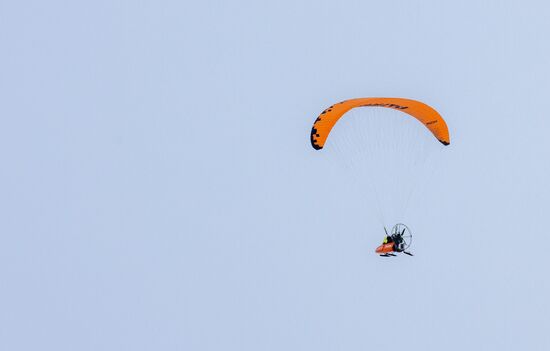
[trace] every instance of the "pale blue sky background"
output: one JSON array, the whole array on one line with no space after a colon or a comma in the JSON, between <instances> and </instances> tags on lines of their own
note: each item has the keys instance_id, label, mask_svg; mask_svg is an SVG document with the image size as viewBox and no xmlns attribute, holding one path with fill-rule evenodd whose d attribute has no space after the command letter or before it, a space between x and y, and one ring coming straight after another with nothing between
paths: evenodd
<instances>
[{"instance_id":1,"label":"pale blue sky background","mask_svg":"<svg viewBox=\"0 0 550 351\"><path fill-rule=\"evenodd\" d=\"M550 350L550 296L547 219L549 206L550 149L548 109L550 86L550 5L541 1L16 1L0 1L0 193L0 349L5 350L483 350ZM415 256L384 260L371 253L382 237L378 222L362 209L343 171L333 167L309 146L309 130L318 113L335 101L360 96L402 96L429 102L447 119L453 139L432 189L417 199L418 206L410 210L408 224L415 230Z\"/></svg>"}]
</instances>

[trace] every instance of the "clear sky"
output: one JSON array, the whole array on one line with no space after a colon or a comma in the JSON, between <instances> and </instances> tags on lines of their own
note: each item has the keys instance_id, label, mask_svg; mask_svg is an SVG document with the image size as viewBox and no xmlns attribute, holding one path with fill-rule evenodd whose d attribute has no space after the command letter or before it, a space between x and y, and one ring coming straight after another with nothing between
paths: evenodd
<instances>
[{"instance_id":1,"label":"clear sky","mask_svg":"<svg viewBox=\"0 0 550 351\"><path fill-rule=\"evenodd\" d=\"M548 245L550 150L548 107L550 88L550 5L545 1L95 1L6 1L0 1L0 283L0 350L200 350L550 350L550 295ZM309 131L321 110L339 100L367 96L401 96L425 101L436 108L448 122L452 139L431 187L418 197L406 220L415 233L414 257L380 258L372 252L383 238L378 220L364 208L346 174L309 146Z\"/></svg>"}]
</instances>

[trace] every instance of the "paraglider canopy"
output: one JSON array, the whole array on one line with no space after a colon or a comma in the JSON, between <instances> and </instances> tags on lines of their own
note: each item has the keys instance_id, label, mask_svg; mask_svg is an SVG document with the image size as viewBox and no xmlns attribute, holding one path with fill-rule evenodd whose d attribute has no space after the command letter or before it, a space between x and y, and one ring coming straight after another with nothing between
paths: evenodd
<instances>
[{"instance_id":1,"label":"paraglider canopy","mask_svg":"<svg viewBox=\"0 0 550 351\"><path fill-rule=\"evenodd\" d=\"M316 120L311 131L311 141L312 147L318 150L322 149L332 129L336 123L345 113L354 108L361 107L379 107L392 109L401 111L415 118L427 127L429 130L443 145L450 145L450 138L447 124L435 109L421 102L414 100L402 98L380 98L372 97L370 98L361 98L346 100L331 106L323 111Z\"/></svg>"}]
</instances>

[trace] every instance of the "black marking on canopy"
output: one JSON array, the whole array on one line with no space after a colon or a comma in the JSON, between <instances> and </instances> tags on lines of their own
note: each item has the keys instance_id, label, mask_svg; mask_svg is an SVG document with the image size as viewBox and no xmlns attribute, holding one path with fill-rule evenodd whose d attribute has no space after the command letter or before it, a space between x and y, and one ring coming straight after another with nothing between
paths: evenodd
<instances>
[{"instance_id":1,"label":"black marking on canopy","mask_svg":"<svg viewBox=\"0 0 550 351\"><path fill-rule=\"evenodd\" d=\"M317 130L314 126L311 131L310 138L311 143L312 147L316 150L319 150L323 147L318 145L316 139L314 138L319 136L319 134L317 134Z\"/></svg>"}]
</instances>

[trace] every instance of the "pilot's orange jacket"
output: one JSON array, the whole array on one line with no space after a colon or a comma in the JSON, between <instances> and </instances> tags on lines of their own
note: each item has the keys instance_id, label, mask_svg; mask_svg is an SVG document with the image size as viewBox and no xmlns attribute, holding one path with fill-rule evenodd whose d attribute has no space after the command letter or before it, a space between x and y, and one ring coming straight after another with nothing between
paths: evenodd
<instances>
[{"instance_id":1,"label":"pilot's orange jacket","mask_svg":"<svg viewBox=\"0 0 550 351\"><path fill-rule=\"evenodd\" d=\"M376 253L382 254L387 253L393 252L394 243L385 243L387 244L383 244L376 248Z\"/></svg>"}]
</instances>

